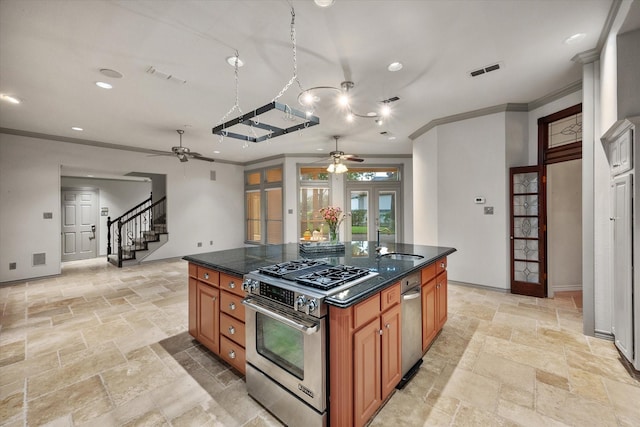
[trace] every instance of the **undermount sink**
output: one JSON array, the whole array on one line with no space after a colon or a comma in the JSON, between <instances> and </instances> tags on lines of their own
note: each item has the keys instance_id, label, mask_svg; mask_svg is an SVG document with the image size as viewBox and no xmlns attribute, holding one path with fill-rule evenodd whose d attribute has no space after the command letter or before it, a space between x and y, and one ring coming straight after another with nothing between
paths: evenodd
<instances>
[{"instance_id":1,"label":"undermount sink","mask_svg":"<svg viewBox=\"0 0 640 427\"><path fill-rule=\"evenodd\" d=\"M388 252L381 255L379 256L381 257L399 260L413 260L420 259L424 258L424 256L415 254L401 253L393 252Z\"/></svg>"}]
</instances>

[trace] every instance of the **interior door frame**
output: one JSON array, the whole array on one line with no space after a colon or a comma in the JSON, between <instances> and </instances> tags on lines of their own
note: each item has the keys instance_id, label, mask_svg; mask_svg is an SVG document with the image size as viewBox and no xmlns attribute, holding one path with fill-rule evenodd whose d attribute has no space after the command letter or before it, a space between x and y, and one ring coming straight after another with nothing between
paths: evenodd
<instances>
[{"instance_id":1,"label":"interior door frame","mask_svg":"<svg viewBox=\"0 0 640 427\"><path fill-rule=\"evenodd\" d=\"M350 195L352 191L369 191L368 212L369 216L368 229L368 240L373 241L377 240L376 232L379 219L377 216L373 222L371 219L371 213L377 214L375 207L379 207L377 197L380 191L395 191L397 195L395 203L396 214L395 221L396 243L402 241L403 235L403 217L404 213L402 210L402 181L384 182L367 182L355 181L351 183L347 182L345 186L345 206L349 206L347 212L351 214L351 200ZM345 227L345 240L351 240L351 217Z\"/></svg>"},{"instance_id":2,"label":"interior door frame","mask_svg":"<svg viewBox=\"0 0 640 427\"><path fill-rule=\"evenodd\" d=\"M547 282L546 235L547 230L546 225L546 167L543 165L535 165L510 168L510 199L510 260L511 282L510 287L511 293L546 298L548 285ZM527 282L515 280L515 263L525 261L529 262L534 261L529 259L524 260L515 258L515 230L514 195L524 195L527 194L538 194L538 230L537 234L538 248L538 258L536 262L538 263L538 282ZM514 175L525 173L536 173L538 177L538 193L514 193Z\"/></svg>"}]
</instances>

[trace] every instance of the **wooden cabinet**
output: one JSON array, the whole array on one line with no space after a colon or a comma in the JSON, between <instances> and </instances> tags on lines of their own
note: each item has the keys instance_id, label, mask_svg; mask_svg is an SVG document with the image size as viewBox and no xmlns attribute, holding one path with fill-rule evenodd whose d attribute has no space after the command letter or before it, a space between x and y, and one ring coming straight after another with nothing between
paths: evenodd
<instances>
[{"instance_id":1,"label":"wooden cabinet","mask_svg":"<svg viewBox=\"0 0 640 427\"><path fill-rule=\"evenodd\" d=\"M202 282L197 282L197 311L196 315L197 321L197 339L208 348L215 353L219 353L219 311L220 313L219 289Z\"/></svg>"},{"instance_id":2,"label":"wooden cabinet","mask_svg":"<svg viewBox=\"0 0 640 427\"><path fill-rule=\"evenodd\" d=\"M349 308L342 309L330 307L330 373L331 425L342 426L362 426L366 424L401 380L401 323L400 284L398 283Z\"/></svg>"},{"instance_id":3,"label":"wooden cabinet","mask_svg":"<svg viewBox=\"0 0 640 427\"><path fill-rule=\"evenodd\" d=\"M241 302L245 294L241 287L242 278L190 263L189 268L189 333L197 340L243 374L245 374L245 338L244 307Z\"/></svg>"},{"instance_id":4,"label":"wooden cabinet","mask_svg":"<svg viewBox=\"0 0 640 427\"><path fill-rule=\"evenodd\" d=\"M422 281L422 288L421 292L422 304L422 341L423 351L427 350L442 328L447 319L447 287L446 258L442 258L429 266L424 268L421 273Z\"/></svg>"},{"instance_id":5,"label":"wooden cabinet","mask_svg":"<svg viewBox=\"0 0 640 427\"><path fill-rule=\"evenodd\" d=\"M354 397L354 409L355 425L360 426L364 425L380 406L382 401L381 386L381 338L380 319L378 316L353 334Z\"/></svg>"},{"instance_id":6,"label":"wooden cabinet","mask_svg":"<svg viewBox=\"0 0 640 427\"><path fill-rule=\"evenodd\" d=\"M386 399L400 381L402 377L401 334L402 334L401 325L401 306L398 304L381 314L381 329L383 330L381 348L381 367L382 373L381 378L382 384L382 400Z\"/></svg>"}]
</instances>

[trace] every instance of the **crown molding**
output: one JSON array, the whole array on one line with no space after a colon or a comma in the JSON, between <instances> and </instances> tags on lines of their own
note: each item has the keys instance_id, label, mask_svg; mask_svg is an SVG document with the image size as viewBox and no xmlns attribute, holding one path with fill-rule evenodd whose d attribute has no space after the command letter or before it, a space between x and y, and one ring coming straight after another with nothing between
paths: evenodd
<instances>
[{"instance_id":1,"label":"crown molding","mask_svg":"<svg viewBox=\"0 0 640 427\"><path fill-rule=\"evenodd\" d=\"M171 152L124 145L84 139L60 136L20 130L0 127L0 133L47 140L63 142L102 148L119 150L142 153L153 155L172 154ZM243 163L224 160L219 159L215 159L215 163L221 163L237 165L243 165Z\"/></svg>"}]
</instances>

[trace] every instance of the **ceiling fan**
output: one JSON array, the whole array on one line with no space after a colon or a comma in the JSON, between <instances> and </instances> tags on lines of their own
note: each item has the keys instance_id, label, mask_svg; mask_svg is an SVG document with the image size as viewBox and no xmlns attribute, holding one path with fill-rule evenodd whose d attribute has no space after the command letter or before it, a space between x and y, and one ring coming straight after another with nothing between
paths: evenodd
<instances>
[{"instance_id":1,"label":"ceiling fan","mask_svg":"<svg viewBox=\"0 0 640 427\"><path fill-rule=\"evenodd\" d=\"M365 160L352 154L346 154L342 151L338 151L338 140L341 136L333 136L336 146L335 151L329 152L329 159L332 161L327 168L327 171L331 173L343 173L348 171L347 166L342 162L345 161L363 162Z\"/></svg>"},{"instance_id":2,"label":"ceiling fan","mask_svg":"<svg viewBox=\"0 0 640 427\"><path fill-rule=\"evenodd\" d=\"M182 147L182 136L185 131L181 129L176 130L180 137L180 141L179 146L175 146L171 148L171 152L164 155L174 155L182 162L188 162L189 158L211 162L215 162L215 159L204 156L197 152L193 152L187 147Z\"/></svg>"}]
</instances>

